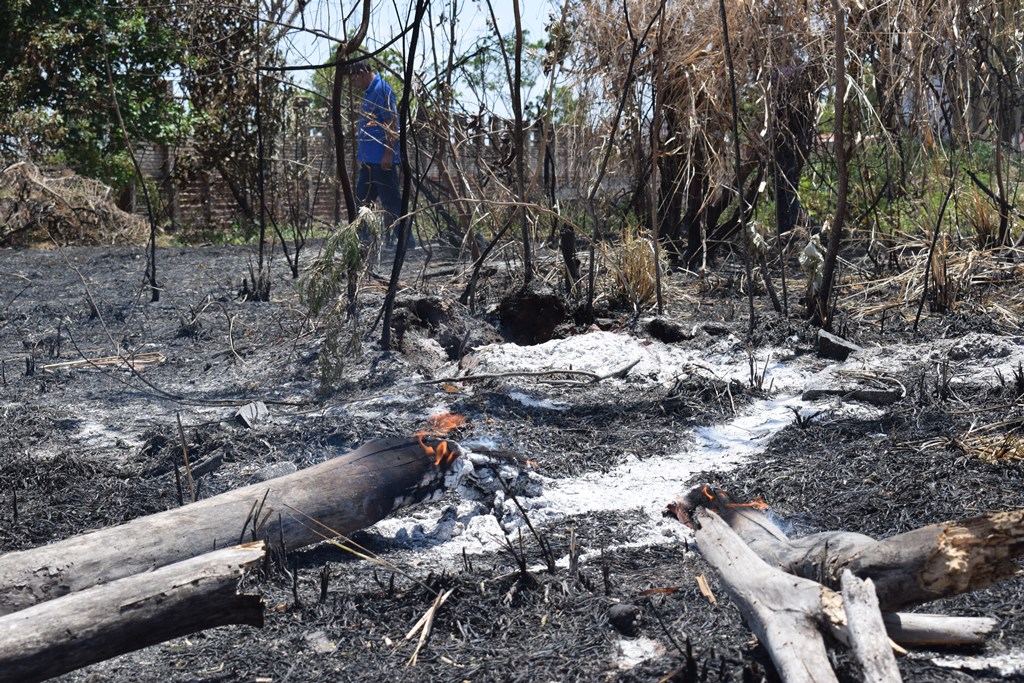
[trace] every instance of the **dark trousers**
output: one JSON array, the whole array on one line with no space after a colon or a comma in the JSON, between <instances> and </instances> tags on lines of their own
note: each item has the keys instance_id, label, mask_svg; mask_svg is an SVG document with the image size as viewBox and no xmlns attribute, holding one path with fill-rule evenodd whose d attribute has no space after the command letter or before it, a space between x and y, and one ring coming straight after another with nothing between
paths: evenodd
<instances>
[{"instance_id":1,"label":"dark trousers","mask_svg":"<svg viewBox=\"0 0 1024 683\"><path fill-rule=\"evenodd\" d=\"M379 199L385 212L385 239L389 245L400 238L404 231L405 221L398 221L397 217L401 214L402 200L398 182L398 170L394 167L385 171L377 164L360 163L355 189L357 202L363 207ZM408 247L414 246L412 235L410 234Z\"/></svg>"}]
</instances>

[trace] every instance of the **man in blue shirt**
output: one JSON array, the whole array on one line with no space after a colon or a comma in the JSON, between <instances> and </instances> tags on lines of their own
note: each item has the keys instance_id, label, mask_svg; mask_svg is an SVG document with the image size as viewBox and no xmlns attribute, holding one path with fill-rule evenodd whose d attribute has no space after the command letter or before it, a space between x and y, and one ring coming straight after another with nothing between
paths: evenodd
<instances>
[{"instance_id":1,"label":"man in blue shirt","mask_svg":"<svg viewBox=\"0 0 1024 683\"><path fill-rule=\"evenodd\" d=\"M399 143L399 124L395 95L389 83L375 72L367 61L361 60L347 67L351 88L363 89L363 99L357 134L357 158L359 166L355 189L357 200L362 207L379 198L385 212L385 235L389 246L403 235L405 222L396 220L401 213L402 198L399 187L397 166L400 158ZM410 233L408 245L411 249L415 245Z\"/></svg>"}]
</instances>

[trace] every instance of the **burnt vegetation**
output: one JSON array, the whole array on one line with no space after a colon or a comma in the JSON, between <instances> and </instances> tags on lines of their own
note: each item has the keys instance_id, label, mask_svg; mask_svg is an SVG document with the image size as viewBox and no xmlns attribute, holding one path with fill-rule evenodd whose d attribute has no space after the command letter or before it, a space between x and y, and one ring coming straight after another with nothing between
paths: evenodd
<instances>
[{"instance_id":1,"label":"burnt vegetation","mask_svg":"<svg viewBox=\"0 0 1024 683\"><path fill-rule=\"evenodd\" d=\"M980 375L975 369L1020 356L1024 147L1020 2L747 3L583 0L554 7L541 37L525 29L520 13L494 21L472 44L458 40L464 8L411 1L402 33L422 48L405 53L386 35L368 35L369 3L357 3L348 25L323 26L306 4L243 2L156 9L131 1L100 8L70 2L53 11L30 4L9 9L12 40L0 54L0 202L0 553L36 547L294 472L378 437L414 435L436 405L470 420L452 437L480 456L473 479L403 525L355 532L360 553L327 543L287 553L278 544L242 582L266 600L265 627L224 626L98 664L63 680L193 680L775 681L775 668L682 530L664 521L665 543L634 542L636 528L649 522L643 508L547 515L539 477L563 483L677 452L702 429L720 425L777 396L772 368L797 361L823 370L820 330L834 334L849 352L917 346L884 375L851 369L848 388L819 395L813 410L801 408L750 462L710 461L692 482L713 482L739 499L763 498L791 534L841 529L882 537L982 512L1020 508L1024 447L1024 365ZM404 206L416 249L390 248L379 211L354 205L356 95L342 88L337 66L369 55L400 93ZM621 366L594 373L567 364L508 372L482 366L480 350L494 344L529 345L608 331L691 354L671 379ZM898 662L907 681L983 680L998 670L939 667L935 657L1016 653L1024 646L1019 577L985 590L942 600L937 611L997 618L999 636L983 647L924 650ZM500 548L448 557L445 543L489 515L504 538ZM326 64L297 62L286 46L299 39L328 44ZM860 680L856 663L840 655L834 665L841 681ZM39 83L39 73L78 83L82 92ZM742 373L724 371L725 359L741 359Z\"/></svg>"}]
</instances>

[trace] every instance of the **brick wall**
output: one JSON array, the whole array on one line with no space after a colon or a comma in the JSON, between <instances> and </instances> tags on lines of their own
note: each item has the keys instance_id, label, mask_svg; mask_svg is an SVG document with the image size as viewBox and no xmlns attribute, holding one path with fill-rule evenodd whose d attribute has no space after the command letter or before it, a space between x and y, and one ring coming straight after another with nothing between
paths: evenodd
<instances>
[{"instance_id":1,"label":"brick wall","mask_svg":"<svg viewBox=\"0 0 1024 683\"><path fill-rule=\"evenodd\" d=\"M343 194L334 178L333 138L329 127L313 126L301 134L291 131L276 142L275 153L266 166L266 200L268 209L279 223L285 224L312 215L318 223L332 224L345 215ZM143 171L155 184L161 195L161 219L180 229L198 226L208 229L226 228L243 219L243 213L226 183L215 171L200 174L187 182L175 181L175 160L188 153L188 148L154 147L142 147L138 152ZM497 117L479 118L460 117L452 132L446 166L451 177L458 177L460 167L475 197L501 196L501 186L511 186L515 167L511 153L510 123ZM556 185L560 199L586 191L586 178L579 177L581 169L588 168L585 150L597 149L598 144L581 142L579 129L560 128L555 133ZM437 143L425 130L416 129L408 136L409 148L417 152L410 161L415 173L432 181L442 182L442 171L434 154ZM543 162L542 128L531 126L526 132L524 158L528 182L537 166ZM135 196L134 210L144 214L146 208L140 197ZM356 169L350 152L350 175L353 182ZM537 190L537 199L547 194L542 187ZM435 195L445 184L434 185Z\"/></svg>"}]
</instances>

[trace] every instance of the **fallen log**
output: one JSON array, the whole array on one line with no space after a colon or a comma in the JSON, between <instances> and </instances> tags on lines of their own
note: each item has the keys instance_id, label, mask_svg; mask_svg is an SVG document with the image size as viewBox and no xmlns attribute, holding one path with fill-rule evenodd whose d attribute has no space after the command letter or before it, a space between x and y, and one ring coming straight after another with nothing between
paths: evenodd
<instances>
[{"instance_id":1,"label":"fallen log","mask_svg":"<svg viewBox=\"0 0 1024 683\"><path fill-rule=\"evenodd\" d=\"M866 683L881 683L901 681L901 677L878 605L877 598L871 580L862 580L856 577L847 568L842 575L842 594L850 645L858 662L862 668L862 680Z\"/></svg>"},{"instance_id":2,"label":"fallen log","mask_svg":"<svg viewBox=\"0 0 1024 683\"><path fill-rule=\"evenodd\" d=\"M838 679L828 655L823 634L828 633L849 646L861 667L862 679L867 683L898 683L901 679L869 581L860 581L848 571L844 573L842 595L811 580L791 575L771 566L758 556L714 511L705 508L695 511L690 520L700 553L718 571L724 588L739 609L747 625L766 649L783 681L787 683L836 683Z\"/></svg>"},{"instance_id":3,"label":"fallen log","mask_svg":"<svg viewBox=\"0 0 1024 683\"><path fill-rule=\"evenodd\" d=\"M678 503L670 505L670 510L685 523L697 508L714 509L753 551L771 565L791 574L812 580L838 591L843 570L848 568L856 577L872 580L882 611L892 611L987 587L1019 573L1015 559L1024 554L1024 510L998 512L962 520L930 525L882 540L851 532L826 532L790 539L775 525L762 505L734 502L725 491L706 486L692 490Z\"/></svg>"},{"instance_id":4,"label":"fallen log","mask_svg":"<svg viewBox=\"0 0 1024 683\"><path fill-rule=\"evenodd\" d=\"M431 437L379 439L313 467L292 474L228 492L177 508L37 548L0 555L0 616L89 587L148 571L247 540L266 540L287 552L313 543L333 533L344 534L370 526L399 508L439 496L456 475L456 462L461 453L456 443Z\"/></svg>"},{"instance_id":5,"label":"fallen log","mask_svg":"<svg viewBox=\"0 0 1024 683\"><path fill-rule=\"evenodd\" d=\"M695 538L702 555L718 571L725 589L742 613L747 624L767 650L782 680L788 683L834 683L838 681L830 663L819 626L825 615L824 601L838 604L840 598L835 593L809 580L787 574L770 566L755 554L714 511L702 509L691 517Z\"/></svg>"},{"instance_id":6,"label":"fallen log","mask_svg":"<svg viewBox=\"0 0 1024 683\"><path fill-rule=\"evenodd\" d=\"M693 489L682 500L669 504L667 511L691 527L702 555L719 573L725 588L750 627L768 651L782 679L788 683L837 680L826 653L822 632L827 631L851 648L860 665L862 680L878 683L888 683L901 680L892 652L905 653L895 641L907 644L977 644L995 627L996 620L930 615L883 613L871 578L862 580L855 571L868 567L893 586L902 584L913 593L909 602L945 596L987 585L990 579L1006 569L975 569L977 562L1009 563L1020 553L1021 535L1019 515L998 512L969 520L929 526L879 542L860 534L834 532L790 540L770 519L762 502L736 503L724 491L706 486ZM839 567L842 595L822 583ZM907 558L907 563L884 566L884 560ZM889 596L889 604L907 604L909 599ZM902 583L892 580L893 574L911 573ZM939 577L937 572L944 566L951 576ZM794 568L805 571L809 576L798 576ZM906 546L901 553L896 546L901 542ZM917 567L928 569L914 576ZM930 545L922 539L937 539Z\"/></svg>"},{"instance_id":7,"label":"fallen log","mask_svg":"<svg viewBox=\"0 0 1024 683\"><path fill-rule=\"evenodd\" d=\"M261 596L238 594L238 580L246 570L261 562L265 555L265 543L259 542L223 549L152 571L86 589L0 617L0 683L30 683L47 679L131 651L210 628L230 624L263 625L264 606Z\"/></svg>"}]
</instances>

